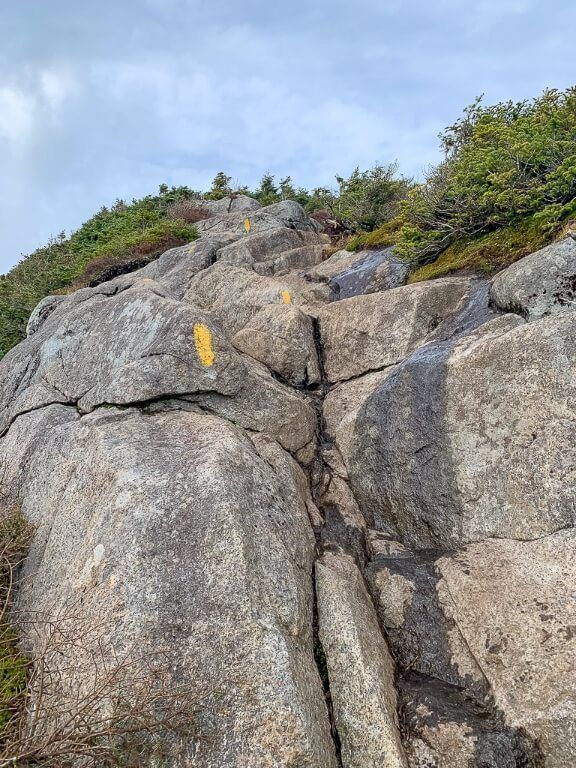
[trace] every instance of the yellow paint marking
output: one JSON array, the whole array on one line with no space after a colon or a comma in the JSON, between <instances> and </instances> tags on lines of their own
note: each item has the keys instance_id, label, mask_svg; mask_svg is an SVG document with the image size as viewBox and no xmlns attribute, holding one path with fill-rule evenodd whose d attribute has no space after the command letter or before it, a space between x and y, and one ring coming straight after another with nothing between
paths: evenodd
<instances>
[{"instance_id":1,"label":"yellow paint marking","mask_svg":"<svg viewBox=\"0 0 576 768\"><path fill-rule=\"evenodd\" d=\"M292 303L292 299L290 291L286 290L283 290L281 294L283 303L286 304L290 304Z\"/></svg>"},{"instance_id":2,"label":"yellow paint marking","mask_svg":"<svg viewBox=\"0 0 576 768\"><path fill-rule=\"evenodd\" d=\"M212 341L212 334L208 327L202 323L196 323L194 326L194 339L197 353L201 363L204 367L209 367L214 363L215 357Z\"/></svg>"},{"instance_id":3,"label":"yellow paint marking","mask_svg":"<svg viewBox=\"0 0 576 768\"><path fill-rule=\"evenodd\" d=\"M247 234L249 234L251 230L251 223L249 218L245 218L244 223L245 230Z\"/></svg>"}]
</instances>

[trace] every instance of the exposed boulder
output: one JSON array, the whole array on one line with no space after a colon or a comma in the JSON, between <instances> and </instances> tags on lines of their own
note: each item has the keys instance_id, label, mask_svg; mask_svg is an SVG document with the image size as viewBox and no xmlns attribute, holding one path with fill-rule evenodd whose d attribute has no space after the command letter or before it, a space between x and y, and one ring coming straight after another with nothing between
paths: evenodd
<instances>
[{"instance_id":1,"label":"exposed boulder","mask_svg":"<svg viewBox=\"0 0 576 768\"><path fill-rule=\"evenodd\" d=\"M207 210L210 216L233 213L248 213L256 211L263 207L257 200L246 195L238 195L234 194L223 198L219 200L199 200L199 205Z\"/></svg>"},{"instance_id":2,"label":"exposed boulder","mask_svg":"<svg viewBox=\"0 0 576 768\"><path fill-rule=\"evenodd\" d=\"M491 289L491 298L495 305L505 311L518 313L530 320L537 319L546 315L560 311L566 308L576 308L576 241L570 237L555 243L517 261L494 278Z\"/></svg>"},{"instance_id":3,"label":"exposed boulder","mask_svg":"<svg viewBox=\"0 0 576 768\"><path fill-rule=\"evenodd\" d=\"M207 219L198 222L194 225L201 234L209 234L227 232L245 236L284 227L291 229L318 232L317 226L306 214L301 206L293 201L284 201L246 213L242 211L227 213L220 213Z\"/></svg>"},{"instance_id":4,"label":"exposed boulder","mask_svg":"<svg viewBox=\"0 0 576 768\"><path fill-rule=\"evenodd\" d=\"M381 250L355 252L339 251L310 271L311 277L327 279L336 299L343 299L362 294L368 294L402 286L407 282L409 271L408 266L396 257L392 248L386 248Z\"/></svg>"},{"instance_id":5,"label":"exposed boulder","mask_svg":"<svg viewBox=\"0 0 576 768\"><path fill-rule=\"evenodd\" d=\"M428 345L397 366L367 399L354 417L353 434L346 437L343 453L353 489L367 519L374 518L377 526L415 547L447 547L492 536L526 539L536 538L575 524L576 428L572 415L576 408L576 313L564 312L527 325L513 315L496 319L460 340Z\"/></svg>"},{"instance_id":6,"label":"exposed boulder","mask_svg":"<svg viewBox=\"0 0 576 768\"><path fill-rule=\"evenodd\" d=\"M521 765L533 768L542 768L541 754L536 734L507 717L507 709L495 701L486 676L457 619L452 590L442 577L437 552L411 552L399 543L376 536L370 536L373 558L367 570L379 617L399 667L397 679L404 743L410 768L458 768L465 766L488 768L516 768ZM510 615L521 621L524 604L518 591L515 595L516 604ZM467 560L465 567L474 569L473 560ZM528 594L523 594L523 601L529 602Z\"/></svg>"},{"instance_id":7,"label":"exposed boulder","mask_svg":"<svg viewBox=\"0 0 576 768\"><path fill-rule=\"evenodd\" d=\"M489 540L472 545L454 555L441 558L437 564L451 607L450 616L489 684L496 706L504 713L509 724L524 731L540 748L545 768L564 768L571 764L576 752L576 602L571 594L576 580L576 533L570 529L533 541Z\"/></svg>"},{"instance_id":8,"label":"exposed boulder","mask_svg":"<svg viewBox=\"0 0 576 768\"><path fill-rule=\"evenodd\" d=\"M65 296L61 295L50 295L42 299L29 317L26 328L26 336L29 337L38 330L49 315L57 306L61 302L65 300Z\"/></svg>"},{"instance_id":9,"label":"exposed boulder","mask_svg":"<svg viewBox=\"0 0 576 768\"><path fill-rule=\"evenodd\" d=\"M73 605L76 617L111 637L118 654L135 645L140 649L163 650L175 679L193 686L198 706L191 735L182 740L175 764L216 767L225 765L332 768L336 766L319 676L312 655L312 569L315 541L308 521L306 503L295 486L288 456L273 468L238 429L212 416L178 410L157 413L110 409L55 427L36 444L21 479L21 499L25 513L37 527L19 596L19 608L53 612ZM74 694L83 691L83 679L77 679Z\"/></svg>"},{"instance_id":10,"label":"exposed boulder","mask_svg":"<svg viewBox=\"0 0 576 768\"><path fill-rule=\"evenodd\" d=\"M257 275L251 268L230 265L219 262L202 271L192 280L189 288L185 295L184 300L208 312L230 338L244 328L263 307L271 304L300 305L305 303L301 296L279 277L275 278Z\"/></svg>"},{"instance_id":11,"label":"exposed boulder","mask_svg":"<svg viewBox=\"0 0 576 768\"><path fill-rule=\"evenodd\" d=\"M144 277L125 290L112 295L104 295L91 288L87 290L82 301L61 302L36 333L9 353L0 363L0 370L6 372L0 385L0 397L3 407L0 413L0 425L4 429L17 414L54 402L77 404L86 413L102 403L126 404L150 400L158 397L213 390L229 396L241 389L246 366L238 354L202 312L188 304L177 302L164 295L160 285ZM203 360L197 337L198 328L206 335L209 360Z\"/></svg>"},{"instance_id":12,"label":"exposed boulder","mask_svg":"<svg viewBox=\"0 0 576 768\"><path fill-rule=\"evenodd\" d=\"M320 242L320 237L313 231L294 229L280 226L276 228L245 236L222 248L218 254L218 260L224 262L236 265L262 263L273 263L274 258L287 251L306 246L317 246Z\"/></svg>"},{"instance_id":13,"label":"exposed boulder","mask_svg":"<svg viewBox=\"0 0 576 768\"><path fill-rule=\"evenodd\" d=\"M262 308L232 339L233 345L239 350L258 360L292 384L297 386L319 383L320 374L313 329L312 320L295 306L287 304L270 304Z\"/></svg>"},{"instance_id":14,"label":"exposed boulder","mask_svg":"<svg viewBox=\"0 0 576 768\"><path fill-rule=\"evenodd\" d=\"M343 768L376 768L384 764L388 768L407 768L397 724L393 661L379 628L375 612L361 574L352 560L344 556L327 554L316 563L316 584L318 598L319 636L325 653L336 726L340 737Z\"/></svg>"},{"instance_id":15,"label":"exposed boulder","mask_svg":"<svg viewBox=\"0 0 576 768\"><path fill-rule=\"evenodd\" d=\"M470 280L460 278L447 278L442 280L402 287L374 294L357 296L333 303L319 310L318 314L327 378L333 382L347 379L399 362L424 343L448 316L455 313L470 291Z\"/></svg>"}]
</instances>

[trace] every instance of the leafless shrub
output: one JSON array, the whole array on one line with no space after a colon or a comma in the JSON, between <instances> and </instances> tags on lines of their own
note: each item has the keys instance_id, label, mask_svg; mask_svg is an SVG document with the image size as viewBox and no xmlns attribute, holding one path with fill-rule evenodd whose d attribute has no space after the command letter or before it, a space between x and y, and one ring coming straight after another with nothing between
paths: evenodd
<instances>
[{"instance_id":1,"label":"leafless shrub","mask_svg":"<svg viewBox=\"0 0 576 768\"><path fill-rule=\"evenodd\" d=\"M186 223L191 224L209 218L210 214L209 209L196 200L184 200L171 203L167 208L167 215L169 219L182 220Z\"/></svg>"},{"instance_id":2,"label":"leafless shrub","mask_svg":"<svg viewBox=\"0 0 576 768\"><path fill-rule=\"evenodd\" d=\"M0 566L2 570L2 603L0 609L0 683L2 718L0 725L0 768L42 766L47 768L116 768L141 765L149 759L169 758L177 753L185 740L194 737L196 719L202 706L191 687L182 682L164 649L125 648L118 650L106 621L88 615L84 601L42 614L14 609L12 604L18 566L30 537L30 531L16 505L8 506L0 492L0 533L3 537L0 547ZM5 683L6 669L12 675L9 686ZM21 650L19 638L25 638L25 654Z\"/></svg>"}]
</instances>

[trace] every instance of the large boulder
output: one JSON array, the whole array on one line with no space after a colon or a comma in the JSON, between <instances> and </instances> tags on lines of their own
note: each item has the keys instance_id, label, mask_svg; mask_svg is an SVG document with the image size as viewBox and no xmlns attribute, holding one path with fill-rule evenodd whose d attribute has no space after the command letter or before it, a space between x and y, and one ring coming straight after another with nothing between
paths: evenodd
<instances>
[{"instance_id":1,"label":"large boulder","mask_svg":"<svg viewBox=\"0 0 576 768\"><path fill-rule=\"evenodd\" d=\"M309 271L310 276L316 279L327 279L336 299L342 299L362 294L368 294L401 286L407 282L409 271L408 265L396 258L392 247L380 250L355 252L339 251L334 254L328 259Z\"/></svg>"},{"instance_id":2,"label":"large boulder","mask_svg":"<svg viewBox=\"0 0 576 768\"><path fill-rule=\"evenodd\" d=\"M279 226L278 228L255 233L241 238L221 249L217 257L220 261L236 265L269 264L285 252L308 246L318 246L321 238L313 231L294 229ZM320 248L320 256L322 252Z\"/></svg>"},{"instance_id":3,"label":"large boulder","mask_svg":"<svg viewBox=\"0 0 576 768\"><path fill-rule=\"evenodd\" d=\"M320 373L312 320L296 307L290 304L270 304L263 307L232 339L233 345L239 350L258 360L293 385L298 386L319 383Z\"/></svg>"},{"instance_id":4,"label":"large boulder","mask_svg":"<svg viewBox=\"0 0 576 768\"><path fill-rule=\"evenodd\" d=\"M460 768L467 765L476 768L516 768L520 765L535 768L543 765L538 734L516 718L502 699L496 699L474 648L470 648L468 635L458 618L458 610L468 610L479 619L472 595L453 594L452 586L443 577L445 562L452 563L452 557L437 559L439 553L432 551L415 552L375 532L369 532L371 559L367 574L379 617L398 665L397 682L405 746L410 768ZM518 586L507 605L507 627L513 621L519 631L525 612L531 610L531 591L520 587L523 574L518 574ZM462 553L455 557L475 583L476 557ZM546 704L540 712L547 717L554 717L554 708ZM496 596L488 589L484 597L487 607ZM516 695L512 681L513 671L508 679L511 699ZM484 641L482 621L478 621L474 627ZM505 559L500 566L507 572L511 563ZM503 580L509 587L509 579L500 573L500 590ZM501 625L502 616L499 612L493 623ZM482 645L481 653L490 658L490 652ZM485 542L468 550L490 546ZM480 591L485 584L481 578L478 584ZM535 551L535 563L540 562Z\"/></svg>"},{"instance_id":5,"label":"large boulder","mask_svg":"<svg viewBox=\"0 0 576 768\"><path fill-rule=\"evenodd\" d=\"M19 610L64 617L74 611L74 627L99 633L121 658L127 649L137 647L140 653L162 653L173 680L191 687L196 707L190 709L191 733L181 740L175 764L219 768L224 765L332 768L336 765L322 689L313 654L311 577L315 545L305 502L295 478L300 471L284 452L260 456L257 447L240 430L214 417L179 409L171 410L106 409L70 422L54 411L51 429L30 445L19 483L22 509L36 527L19 594ZM76 646L68 647L68 676L87 638L77 637ZM85 679L73 679L71 696L82 695ZM29 414L16 422L15 428L36 416ZM62 691L62 709L71 704Z\"/></svg>"},{"instance_id":6,"label":"large boulder","mask_svg":"<svg viewBox=\"0 0 576 768\"><path fill-rule=\"evenodd\" d=\"M527 325L515 316L498 317L464 338L428 345L397 366L366 399L353 418L353 431L341 445L352 487L367 518L411 545L425 547L452 546L493 536L534 539L575 524L576 454L576 427L571 415L576 408L576 313L564 312Z\"/></svg>"},{"instance_id":7,"label":"large boulder","mask_svg":"<svg viewBox=\"0 0 576 768\"><path fill-rule=\"evenodd\" d=\"M454 314L465 300L470 290L470 280L463 278L447 278L442 280L398 288L368 295L357 296L334 303L320 309L318 314L327 378L333 382L348 379L361 374L398 363L425 342L447 317Z\"/></svg>"},{"instance_id":8,"label":"large boulder","mask_svg":"<svg viewBox=\"0 0 576 768\"><path fill-rule=\"evenodd\" d=\"M299 306L306 303L301 295L293 290L281 277L276 278L258 275L251 268L218 262L193 278L183 300L209 313L227 335L231 338L245 327L259 312L263 307L274 304L294 305Z\"/></svg>"},{"instance_id":9,"label":"large boulder","mask_svg":"<svg viewBox=\"0 0 576 768\"><path fill-rule=\"evenodd\" d=\"M546 247L521 259L506 269L494 278L491 288L491 298L494 304L505 311L519 313L530 321L571 307L576 307L576 241L570 237Z\"/></svg>"},{"instance_id":10,"label":"large boulder","mask_svg":"<svg viewBox=\"0 0 576 768\"><path fill-rule=\"evenodd\" d=\"M199 221L195 225L200 234L229 233L246 236L283 227L291 229L314 232L318 231L317 225L307 216L303 208L296 202L287 200L262 208L248 212L244 211L233 211L229 213L222 212L204 220Z\"/></svg>"}]
</instances>

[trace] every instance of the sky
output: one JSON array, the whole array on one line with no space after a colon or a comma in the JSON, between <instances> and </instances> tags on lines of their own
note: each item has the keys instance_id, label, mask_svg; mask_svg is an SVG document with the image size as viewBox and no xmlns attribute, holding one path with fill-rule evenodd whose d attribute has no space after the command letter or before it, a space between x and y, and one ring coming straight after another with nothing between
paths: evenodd
<instances>
[{"instance_id":1,"label":"sky","mask_svg":"<svg viewBox=\"0 0 576 768\"><path fill-rule=\"evenodd\" d=\"M238 183L255 185L264 172L291 177L298 186L332 185L335 174L347 175L355 168L396 161L404 174L421 178L427 167L439 160L438 132L458 118L463 108L483 92L487 103L536 97L546 87L565 88L576 83L574 43L576 4L573 0L411 0L292 0L288 3L257 0L19 0L0 0L0 273L65 229L69 234L103 205L155 192L161 183L206 189L216 172L224 170Z\"/></svg>"}]
</instances>

